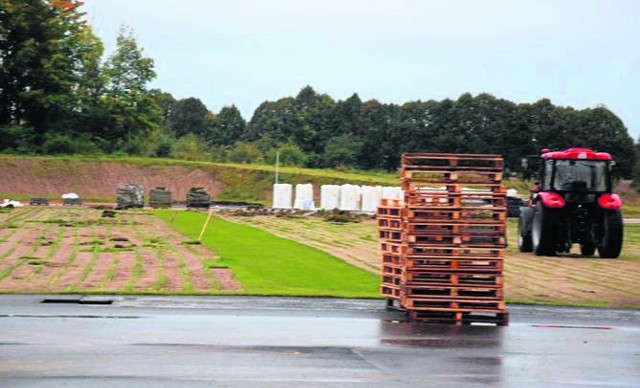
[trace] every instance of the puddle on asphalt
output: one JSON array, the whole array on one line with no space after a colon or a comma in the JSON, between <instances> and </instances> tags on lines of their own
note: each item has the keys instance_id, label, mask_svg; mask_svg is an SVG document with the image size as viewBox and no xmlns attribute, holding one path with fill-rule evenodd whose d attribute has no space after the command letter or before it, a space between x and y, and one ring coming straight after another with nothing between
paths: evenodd
<instances>
[{"instance_id":1,"label":"puddle on asphalt","mask_svg":"<svg viewBox=\"0 0 640 388\"><path fill-rule=\"evenodd\" d=\"M394 320L380 321L380 333L383 338L381 342L386 345L417 348L460 348L477 349L500 348L505 327L490 325L467 325L460 326L444 324L405 322Z\"/></svg>"},{"instance_id":2,"label":"puddle on asphalt","mask_svg":"<svg viewBox=\"0 0 640 388\"><path fill-rule=\"evenodd\" d=\"M7 314L3 315L0 315L0 318L64 318L93 319L138 319L142 316L128 316L106 315L39 315L17 314Z\"/></svg>"},{"instance_id":3,"label":"puddle on asphalt","mask_svg":"<svg viewBox=\"0 0 640 388\"><path fill-rule=\"evenodd\" d=\"M84 298L47 298L42 300L41 303L62 304L71 304L94 305L109 305L113 304L114 300L113 299L95 298Z\"/></svg>"},{"instance_id":4,"label":"puddle on asphalt","mask_svg":"<svg viewBox=\"0 0 640 388\"><path fill-rule=\"evenodd\" d=\"M400 339L386 339L382 340L382 344L405 347L430 348L491 348L496 346L496 342L492 341L467 339L447 338L404 338Z\"/></svg>"},{"instance_id":5,"label":"puddle on asphalt","mask_svg":"<svg viewBox=\"0 0 640 388\"><path fill-rule=\"evenodd\" d=\"M613 330L613 328L612 327L600 326L586 326L564 325L550 325L544 324L542 325L531 325L534 327L546 329L548 328L551 329L557 328L566 329L583 329L604 330Z\"/></svg>"}]
</instances>

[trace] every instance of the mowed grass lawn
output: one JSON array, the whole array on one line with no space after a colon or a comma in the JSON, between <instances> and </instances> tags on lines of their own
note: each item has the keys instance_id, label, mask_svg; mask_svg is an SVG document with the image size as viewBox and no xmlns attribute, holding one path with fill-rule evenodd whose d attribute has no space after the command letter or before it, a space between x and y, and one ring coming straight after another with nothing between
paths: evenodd
<instances>
[{"instance_id":1,"label":"mowed grass lawn","mask_svg":"<svg viewBox=\"0 0 640 388\"><path fill-rule=\"evenodd\" d=\"M237 280L242 284L244 294L267 295L361 297L371 298L379 297L378 288L380 284L380 276L355 267L337 258L319 250L294 241L279 237L262 230L224 220L213 216L202 239L203 244L217 253L221 259L215 265L230 267ZM202 212L159 210L154 213L174 228L194 240L198 237L208 214Z\"/></svg>"}]
</instances>

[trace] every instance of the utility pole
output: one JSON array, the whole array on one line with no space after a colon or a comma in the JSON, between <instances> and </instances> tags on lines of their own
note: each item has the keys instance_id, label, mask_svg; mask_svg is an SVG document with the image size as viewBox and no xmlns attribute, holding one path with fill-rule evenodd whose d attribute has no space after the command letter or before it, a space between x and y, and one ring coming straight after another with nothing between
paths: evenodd
<instances>
[{"instance_id":1,"label":"utility pole","mask_svg":"<svg viewBox=\"0 0 640 388\"><path fill-rule=\"evenodd\" d=\"M275 175L275 183L278 184L279 182L279 155L280 151L278 150L277 149L276 158Z\"/></svg>"}]
</instances>

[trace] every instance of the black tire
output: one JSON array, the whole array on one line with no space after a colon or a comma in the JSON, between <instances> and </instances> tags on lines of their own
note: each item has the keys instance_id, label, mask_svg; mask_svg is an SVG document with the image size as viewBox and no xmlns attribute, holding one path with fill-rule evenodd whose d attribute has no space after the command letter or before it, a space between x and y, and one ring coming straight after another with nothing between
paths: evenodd
<instances>
[{"instance_id":1,"label":"black tire","mask_svg":"<svg viewBox=\"0 0 640 388\"><path fill-rule=\"evenodd\" d=\"M602 220L601 231L601 237L597 247L600 258L618 258L621 252L623 237L623 225L622 216L620 210L609 210L604 212Z\"/></svg>"},{"instance_id":2,"label":"black tire","mask_svg":"<svg viewBox=\"0 0 640 388\"><path fill-rule=\"evenodd\" d=\"M518 231L518 247L520 252L533 252L533 246L532 242L531 231L523 230L523 225L526 225L526 220L522 219L526 216L523 214L519 214Z\"/></svg>"},{"instance_id":3,"label":"black tire","mask_svg":"<svg viewBox=\"0 0 640 388\"><path fill-rule=\"evenodd\" d=\"M539 201L536 206L536 210L533 219L531 236L534 253L539 256L555 256L557 251L558 231L557 225L558 223L558 215L556 211L547 208Z\"/></svg>"},{"instance_id":4,"label":"black tire","mask_svg":"<svg viewBox=\"0 0 640 388\"><path fill-rule=\"evenodd\" d=\"M586 242L588 243L580 244L581 255L586 256L593 256L595 252L596 248L595 244L591 242Z\"/></svg>"}]
</instances>

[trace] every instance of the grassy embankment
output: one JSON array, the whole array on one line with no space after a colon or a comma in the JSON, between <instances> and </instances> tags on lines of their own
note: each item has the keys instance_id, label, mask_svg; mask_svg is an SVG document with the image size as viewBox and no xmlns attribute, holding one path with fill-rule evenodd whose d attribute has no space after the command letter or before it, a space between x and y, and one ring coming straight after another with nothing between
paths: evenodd
<instances>
[{"instance_id":1,"label":"grassy embankment","mask_svg":"<svg viewBox=\"0 0 640 388\"><path fill-rule=\"evenodd\" d=\"M176 174L187 174L191 171L200 170L207 174L221 185L220 191L213 200L229 200L259 202L267 205L274 181L275 169L272 165L263 165L197 162L172 159L100 156L51 156L35 157L0 155L0 170L7 171L9 180L13 174L29 177L36 184L45 181L65 181L65 192L74 191L80 193L84 201L111 202L115 200L115 187L132 178L132 172L142 176L165 177L168 187ZM304 183L312 183L316 185L347 183L365 185L399 185L397 174L378 172L344 171L290 167L279 167L280 182L293 184ZM95 187L99 175L114 175L119 171L123 174L115 179L104 193L87 195L86 191L87 187ZM23 201L28 200L33 193L13 192L11 186L0 190L0 198L10 198ZM42 195L51 200L59 200L61 192L53 192Z\"/></svg>"},{"instance_id":2,"label":"grassy embankment","mask_svg":"<svg viewBox=\"0 0 640 388\"><path fill-rule=\"evenodd\" d=\"M337 258L319 250L294 241L279 237L262 230L213 217L202 240L203 244L217 253L220 257L216 264L230 268L243 287L243 293L258 295L332 296L339 297L378 297L379 276L352 266ZM156 211L157 215L174 228L191 238L197 238L207 214L194 212Z\"/></svg>"},{"instance_id":3,"label":"grassy embankment","mask_svg":"<svg viewBox=\"0 0 640 388\"><path fill-rule=\"evenodd\" d=\"M190 171L201 170L221 184L221 189L214 199L259 202L268 204L276 169L271 165L238 164L199 162L157 158L99 156L24 156L0 155L0 171L6 172L5 182L9 182L20 177L31 181L35 187L40 187L42 182L64 182L65 192L78 191L85 201L110 202L114 201L116 185L131 179L134 173L140 176L166 177L167 186L176 173L186 174ZM340 171L329 169L314 169L291 167L279 168L280 182L293 184L302 183L312 183L316 185L352 183L350 184L398 186L400 181L397 173L365 171ZM10 198L25 201L34 193L14 192L10 184L4 186L0 185L0 198ZM96 186L96 180L105 179L108 175L113 181L104 193L87 195L85 189ZM511 179L504 182L507 187L516 189L524 196L531 185L527 182ZM43 194L51 200L59 200L61 193L57 191ZM175 168L182 168L179 172Z\"/></svg>"}]
</instances>

